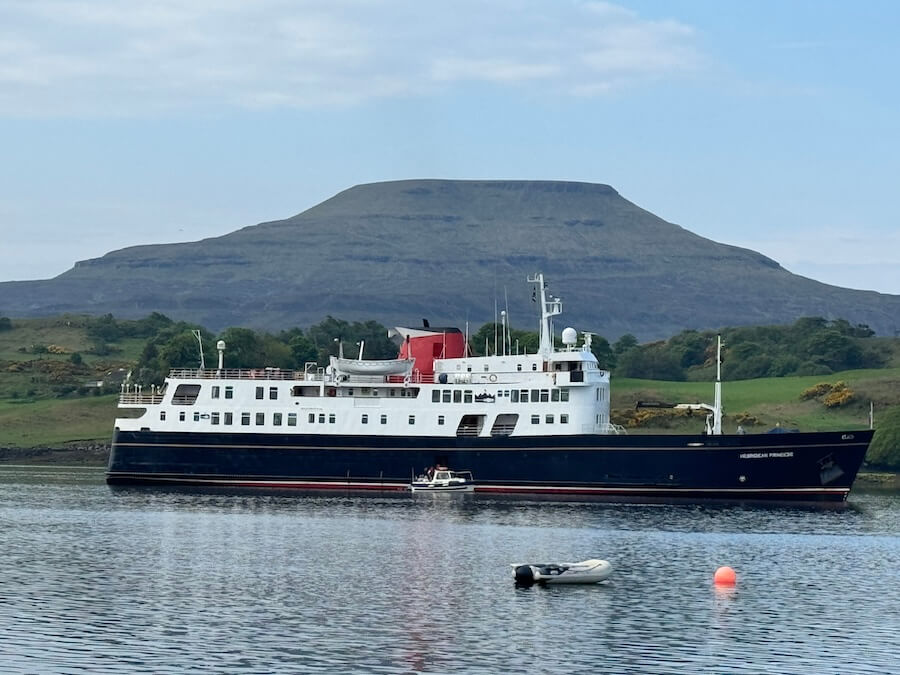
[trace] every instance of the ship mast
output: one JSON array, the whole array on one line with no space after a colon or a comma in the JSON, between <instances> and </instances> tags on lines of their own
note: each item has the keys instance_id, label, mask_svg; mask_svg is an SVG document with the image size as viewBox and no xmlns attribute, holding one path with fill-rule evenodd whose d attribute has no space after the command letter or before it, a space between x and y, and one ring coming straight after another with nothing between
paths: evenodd
<instances>
[{"instance_id":1,"label":"ship mast","mask_svg":"<svg viewBox=\"0 0 900 675\"><path fill-rule=\"evenodd\" d=\"M533 277L527 277L527 282L537 284L540 295L541 318L540 323L540 337L538 354L547 360L553 352L552 317L561 314L562 310L562 301L546 293L546 285L544 281L543 273L539 273Z\"/></svg>"},{"instance_id":2,"label":"ship mast","mask_svg":"<svg viewBox=\"0 0 900 675\"><path fill-rule=\"evenodd\" d=\"M722 431L722 409L721 386L721 352L722 344L721 335L717 335L717 368L714 395L712 435L721 435Z\"/></svg>"}]
</instances>

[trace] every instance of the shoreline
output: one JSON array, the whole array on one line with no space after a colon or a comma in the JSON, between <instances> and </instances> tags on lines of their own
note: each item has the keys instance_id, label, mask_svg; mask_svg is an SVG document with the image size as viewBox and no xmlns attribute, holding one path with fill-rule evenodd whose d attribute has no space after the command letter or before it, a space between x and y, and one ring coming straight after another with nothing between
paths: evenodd
<instances>
[{"instance_id":1,"label":"shoreline","mask_svg":"<svg viewBox=\"0 0 900 675\"><path fill-rule=\"evenodd\" d=\"M32 465L37 466L60 465L104 468L108 463L110 444L92 444L76 445L59 448L44 447L32 448L0 448L0 465ZM854 483L854 488L871 489L900 490L900 472L869 470L862 469Z\"/></svg>"}]
</instances>

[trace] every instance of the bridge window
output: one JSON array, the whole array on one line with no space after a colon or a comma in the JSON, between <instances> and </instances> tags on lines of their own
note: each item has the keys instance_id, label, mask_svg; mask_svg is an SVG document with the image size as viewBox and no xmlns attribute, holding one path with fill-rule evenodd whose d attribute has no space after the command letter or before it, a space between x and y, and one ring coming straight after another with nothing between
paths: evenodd
<instances>
[{"instance_id":1,"label":"bridge window","mask_svg":"<svg viewBox=\"0 0 900 675\"><path fill-rule=\"evenodd\" d=\"M241 425L246 426L250 425L250 413L248 412L243 412L241 416Z\"/></svg>"},{"instance_id":2,"label":"bridge window","mask_svg":"<svg viewBox=\"0 0 900 675\"><path fill-rule=\"evenodd\" d=\"M256 425L264 425L265 421L265 414L261 412L257 412L255 416L255 421Z\"/></svg>"},{"instance_id":3,"label":"bridge window","mask_svg":"<svg viewBox=\"0 0 900 675\"><path fill-rule=\"evenodd\" d=\"M539 424L540 422L540 415L532 415L531 418L531 424Z\"/></svg>"},{"instance_id":4,"label":"bridge window","mask_svg":"<svg viewBox=\"0 0 900 675\"><path fill-rule=\"evenodd\" d=\"M545 422L548 424L553 424L554 422L554 415L552 414L547 414L545 417Z\"/></svg>"},{"instance_id":5,"label":"bridge window","mask_svg":"<svg viewBox=\"0 0 900 675\"><path fill-rule=\"evenodd\" d=\"M336 420L336 418L335 414L329 414L328 422L331 424L334 424Z\"/></svg>"},{"instance_id":6,"label":"bridge window","mask_svg":"<svg viewBox=\"0 0 900 675\"><path fill-rule=\"evenodd\" d=\"M186 384L181 384L177 386L173 396L172 403L176 405L192 405L196 402L201 387L200 385Z\"/></svg>"},{"instance_id":7,"label":"bridge window","mask_svg":"<svg viewBox=\"0 0 900 675\"><path fill-rule=\"evenodd\" d=\"M179 421L183 422L186 418L186 413L183 411L182 410L179 414Z\"/></svg>"},{"instance_id":8,"label":"bridge window","mask_svg":"<svg viewBox=\"0 0 900 675\"><path fill-rule=\"evenodd\" d=\"M450 403L451 401L451 391L449 390L443 390L442 395L442 402L446 403Z\"/></svg>"},{"instance_id":9,"label":"bridge window","mask_svg":"<svg viewBox=\"0 0 900 675\"><path fill-rule=\"evenodd\" d=\"M413 415L409 415L408 423L411 425L414 425L415 423L415 416Z\"/></svg>"},{"instance_id":10,"label":"bridge window","mask_svg":"<svg viewBox=\"0 0 900 675\"><path fill-rule=\"evenodd\" d=\"M325 422L325 415L324 413L320 413L318 417L318 421L320 424L324 424Z\"/></svg>"},{"instance_id":11,"label":"bridge window","mask_svg":"<svg viewBox=\"0 0 900 675\"><path fill-rule=\"evenodd\" d=\"M568 402L569 400L569 389L567 388L562 388L560 391L560 401L563 402Z\"/></svg>"},{"instance_id":12,"label":"bridge window","mask_svg":"<svg viewBox=\"0 0 900 675\"><path fill-rule=\"evenodd\" d=\"M219 399L220 397L220 386L216 385L214 385L211 389L211 398L214 399Z\"/></svg>"},{"instance_id":13,"label":"bridge window","mask_svg":"<svg viewBox=\"0 0 900 675\"><path fill-rule=\"evenodd\" d=\"M558 389L553 389L551 392L551 401L554 402L559 402L560 398L560 393Z\"/></svg>"},{"instance_id":14,"label":"bridge window","mask_svg":"<svg viewBox=\"0 0 900 675\"><path fill-rule=\"evenodd\" d=\"M368 422L368 415L366 414L362 414L361 417L361 423L363 424L367 424Z\"/></svg>"},{"instance_id":15,"label":"bridge window","mask_svg":"<svg viewBox=\"0 0 900 675\"><path fill-rule=\"evenodd\" d=\"M436 389L432 391L432 402L436 403L440 402L441 393L440 390Z\"/></svg>"},{"instance_id":16,"label":"bridge window","mask_svg":"<svg viewBox=\"0 0 900 675\"><path fill-rule=\"evenodd\" d=\"M264 387L259 386L255 388L255 398L259 400L263 399L264 397Z\"/></svg>"},{"instance_id":17,"label":"bridge window","mask_svg":"<svg viewBox=\"0 0 900 675\"><path fill-rule=\"evenodd\" d=\"M511 390L510 392L510 396L511 402L519 402L519 390Z\"/></svg>"},{"instance_id":18,"label":"bridge window","mask_svg":"<svg viewBox=\"0 0 900 675\"><path fill-rule=\"evenodd\" d=\"M549 390L542 390L544 389L540 390L540 402L548 402L549 400Z\"/></svg>"},{"instance_id":19,"label":"bridge window","mask_svg":"<svg viewBox=\"0 0 900 675\"><path fill-rule=\"evenodd\" d=\"M560 417L560 423L563 424L567 424L569 420L569 416L566 414L561 414Z\"/></svg>"},{"instance_id":20,"label":"bridge window","mask_svg":"<svg viewBox=\"0 0 900 675\"><path fill-rule=\"evenodd\" d=\"M444 425L445 419L443 415L439 415L437 419L437 424L440 425Z\"/></svg>"},{"instance_id":21,"label":"bridge window","mask_svg":"<svg viewBox=\"0 0 900 675\"><path fill-rule=\"evenodd\" d=\"M315 423L315 414L313 413L309 413L308 416L308 421L310 424Z\"/></svg>"},{"instance_id":22,"label":"bridge window","mask_svg":"<svg viewBox=\"0 0 900 675\"><path fill-rule=\"evenodd\" d=\"M462 401L462 391L460 390L454 390L453 393L453 402L456 403L461 403Z\"/></svg>"},{"instance_id":23,"label":"bridge window","mask_svg":"<svg viewBox=\"0 0 900 675\"><path fill-rule=\"evenodd\" d=\"M223 416L225 425L232 425L233 421L233 413L229 412L225 412Z\"/></svg>"},{"instance_id":24,"label":"bridge window","mask_svg":"<svg viewBox=\"0 0 900 675\"><path fill-rule=\"evenodd\" d=\"M270 387L269 390L269 399L272 400L277 400L278 396L278 391L277 387Z\"/></svg>"},{"instance_id":25,"label":"bridge window","mask_svg":"<svg viewBox=\"0 0 900 675\"><path fill-rule=\"evenodd\" d=\"M380 417L380 423L383 425L387 424L387 416L386 414L382 414Z\"/></svg>"},{"instance_id":26,"label":"bridge window","mask_svg":"<svg viewBox=\"0 0 900 675\"><path fill-rule=\"evenodd\" d=\"M160 421L165 421L166 419L166 413L165 411L161 411L160 414Z\"/></svg>"},{"instance_id":27,"label":"bridge window","mask_svg":"<svg viewBox=\"0 0 900 675\"><path fill-rule=\"evenodd\" d=\"M225 394L224 398L227 399L233 399L233 386L227 386L226 385L224 394Z\"/></svg>"},{"instance_id":28,"label":"bridge window","mask_svg":"<svg viewBox=\"0 0 900 675\"><path fill-rule=\"evenodd\" d=\"M193 421L198 422L199 422L200 418L200 413L195 411L193 414Z\"/></svg>"},{"instance_id":29,"label":"bridge window","mask_svg":"<svg viewBox=\"0 0 900 675\"><path fill-rule=\"evenodd\" d=\"M287 427L288 426L294 427L297 426L297 414L295 413L288 413L287 423Z\"/></svg>"},{"instance_id":30,"label":"bridge window","mask_svg":"<svg viewBox=\"0 0 900 675\"><path fill-rule=\"evenodd\" d=\"M219 425L220 423L220 413L216 412L212 412L210 417L212 426L213 425Z\"/></svg>"},{"instance_id":31,"label":"bridge window","mask_svg":"<svg viewBox=\"0 0 900 675\"><path fill-rule=\"evenodd\" d=\"M521 389L519 398L521 403L528 403L529 401L529 395L528 390L522 390Z\"/></svg>"},{"instance_id":32,"label":"bridge window","mask_svg":"<svg viewBox=\"0 0 900 675\"><path fill-rule=\"evenodd\" d=\"M282 413L278 412L274 413L273 414L273 425L276 426L281 426L283 417L282 418Z\"/></svg>"}]
</instances>

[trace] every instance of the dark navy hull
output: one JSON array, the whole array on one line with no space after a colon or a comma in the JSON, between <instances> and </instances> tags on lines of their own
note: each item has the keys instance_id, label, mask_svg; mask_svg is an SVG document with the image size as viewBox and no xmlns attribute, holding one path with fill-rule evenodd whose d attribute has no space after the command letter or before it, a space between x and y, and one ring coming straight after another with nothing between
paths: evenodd
<instances>
[{"instance_id":1,"label":"dark navy hull","mask_svg":"<svg viewBox=\"0 0 900 675\"><path fill-rule=\"evenodd\" d=\"M639 435L471 438L193 433L167 433L147 431L115 431L106 479L110 484L151 483L380 490L407 489L413 473L438 464L473 472L477 491L691 499L844 501L863 461L873 430L864 431L730 435Z\"/></svg>"}]
</instances>

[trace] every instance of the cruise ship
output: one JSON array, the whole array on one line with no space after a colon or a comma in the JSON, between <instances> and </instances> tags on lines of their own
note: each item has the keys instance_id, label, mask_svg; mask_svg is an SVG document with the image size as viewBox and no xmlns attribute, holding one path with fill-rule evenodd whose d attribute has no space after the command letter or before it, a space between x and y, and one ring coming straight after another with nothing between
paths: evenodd
<instances>
[{"instance_id":1,"label":"cruise ship","mask_svg":"<svg viewBox=\"0 0 900 675\"><path fill-rule=\"evenodd\" d=\"M106 476L110 484L175 484L345 490L408 490L412 478L430 466L471 473L475 492L589 496L633 500L707 500L846 501L874 431L867 429L832 432L722 433L721 376L715 382L714 403L677 405L706 413L706 428L695 434L630 434L610 421L610 376L591 352L591 335L567 327L561 331L561 346L555 346L553 319L562 313L562 300L549 294L542 274L529 277L539 309L539 346L534 353L516 353L509 341L505 318L492 355L472 356L464 334L457 328L395 328L400 353L393 359L367 359L362 344L356 357L332 356L327 368L311 362L301 371L264 367L253 369L227 369L227 345L219 341L217 368L173 369L159 388L123 385Z\"/></svg>"}]
</instances>

